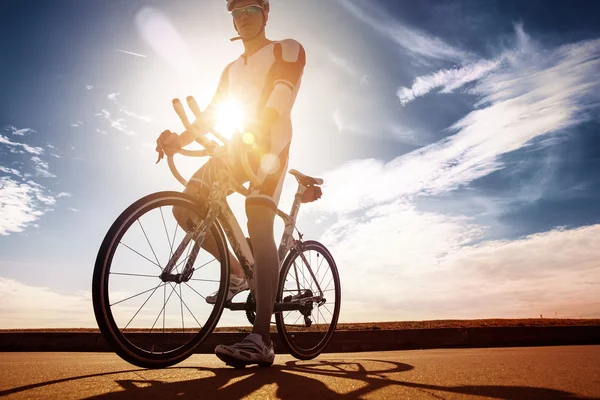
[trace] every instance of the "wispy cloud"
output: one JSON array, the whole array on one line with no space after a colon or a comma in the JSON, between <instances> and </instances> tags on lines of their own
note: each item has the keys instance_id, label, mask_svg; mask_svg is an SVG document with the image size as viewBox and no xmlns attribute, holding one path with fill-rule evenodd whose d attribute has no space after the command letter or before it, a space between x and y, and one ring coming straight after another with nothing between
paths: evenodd
<instances>
[{"instance_id":1,"label":"wispy cloud","mask_svg":"<svg viewBox=\"0 0 600 400\"><path fill-rule=\"evenodd\" d=\"M376 320L466 318L481 318L500 317L505 318L546 316L573 317L600 317L597 305L599 301L600 267L597 262L600 251L589 239L600 235L600 225L568 230L558 229L514 240L484 242L478 245L464 245L479 235L478 227L471 227L467 221L432 213L422 213L403 206L376 210L376 215L371 218L350 223L344 228L340 224L332 237L330 233L320 239L326 242L336 256L336 264L353 273L345 278L343 288L344 305L341 318L345 320Z\"/></svg>"},{"instance_id":2,"label":"wispy cloud","mask_svg":"<svg viewBox=\"0 0 600 400\"><path fill-rule=\"evenodd\" d=\"M5 130L10 132L14 135L20 136L24 136L32 133L36 133L37 131L33 129L29 128L25 128L19 129L14 126L10 125L5 127Z\"/></svg>"},{"instance_id":3,"label":"wispy cloud","mask_svg":"<svg viewBox=\"0 0 600 400\"><path fill-rule=\"evenodd\" d=\"M90 85L86 85L86 89L89 90L93 90L94 86Z\"/></svg>"},{"instance_id":4,"label":"wispy cloud","mask_svg":"<svg viewBox=\"0 0 600 400\"><path fill-rule=\"evenodd\" d=\"M151 122L152 121L150 117L137 114L124 108L123 108L120 110L128 116L147 122Z\"/></svg>"},{"instance_id":5,"label":"wispy cloud","mask_svg":"<svg viewBox=\"0 0 600 400\"><path fill-rule=\"evenodd\" d=\"M418 77L414 82L411 88L402 87L398 89L397 94L402 104L405 105L416 98L424 95L436 89L441 88L440 93L451 93L456 90L471 82L478 81L498 68L503 60L481 60L471 64L462 67L438 71L429 75Z\"/></svg>"},{"instance_id":6,"label":"wispy cloud","mask_svg":"<svg viewBox=\"0 0 600 400\"><path fill-rule=\"evenodd\" d=\"M19 147L32 154L41 155L44 151L44 149L40 147L36 147L30 146L25 143L15 142L11 141L7 136L0 135L0 144L4 144L10 146L11 146L11 152L20 152L16 149Z\"/></svg>"},{"instance_id":7,"label":"wispy cloud","mask_svg":"<svg viewBox=\"0 0 600 400\"><path fill-rule=\"evenodd\" d=\"M4 328L53 328L92 327L96 326L91 307L91 292L79 291L72 293L64 293L45 287L27 285L15 280L0 277L0 296L3 300L0 304L0 325Z\"/></svg>"},{"instance_id":8,"label":"wispy cloud","mask_svg":"<svg viewBox=\"0 0 600 400\"><path fill-rule=\"evenodd\" d=\"M458 61L462 61L473 58L472 54L448 44L439 38L391 18L385 11L371 1L351 0L336 0L354 15L358 19L365 23L373 29L397 44L414 56L419 58Z\"/></svg>"},{"instance_id":9,"label":"wispy cloud","mask_svg":"<svg viewBox=\"0 0 600 400\"><path fill-rule=\"evenodd\" d=\"M104 109L102 111L94 115L102 117L109 122L110 126L115 129L126 134L132 136L137 134L133 131L129 129L125 124L125 120L122 118L118 118L116 119L112 118L110 112Z\"/></svg>"},{"instance_id":10,"label":"wispy cloud","mask_svg":"<svg viewBox=\"0 0 600 400\"><path fill-rule=\"evenodd\" d=\"M9 168L2 166L0 166L0 171L6 173L15 175L20 177L22 176L21 172L13 168Z\"/></svg>"},{"instance_id":11,"label":"wispy cloud","mask_svg":"<svg viewBox=\"0 0 600 400\"><path fill-rule=\"evenodd\" d=\"M502 60L473 62L453 71L445 70L422 77L421 84L411 88L415 97L437 89L451 91L473 82L470 92L480 100L477 108L449 127L447 138L387 162L375 159L355 160L324 174L324 198L307 206L304 216L314 224L315 211L326 223L320 239L333 249L338 264L353 272L344 285L345 308L343 318L349 320L365 320L374 314L379 319L399 319L508 317L558 314L562 316L598 316L600 269L596 261L600 251L589 239L600 234L600 225L570 230L558 229L514 240L485 242L488 226L479 225L463 208L454 210L453 215L419 210L415 205L421 198L444 195L505 167L501 156L530 145L534 139L565 130L591 118L600 104L600 40L584 41L548 50L537 48L523 31L517 30L520 45L516 52L505 52ZM534 201L544 195L532 187L531 192L521 198L525 201Z\"/></svg>"},{"instance_id":12,"label":"wispy cloud","mask_svg":"<svg viewBox=\"0 0 600 400\"><path fill-rule=\"evenodd\" d=\"M54 205L56 202L55 198L47 194L47 190L43 186L32 181L22 182L18 182L6 176L0 178L0 235L6 236L12 233L21 232L30 224L34 222L47 212L50 206Z\"/></svg>"},{"instance_id":13,"label":"wispy cloud","mask_svg":"<svg viewBox=\"0 0 600 400\"><path fill-rule=\"evenodd\" d=\"M71 127L78 127L83 125L83 122L81 121L76 121L78 122L71 123Z\"/></svg>"},{"instance_id":14,"label":"wispy cloud","mask_svg":"<svg viewBox=\"0 0 600 400\"><path fill-rule=\"evenodd\" d=\"M36 174L39 176L47 178L53 178L57 176L55 175L50 172L49 171L49 167L48 163L42 160L38 157L34 156L30 158L34 162L35 166Z\"/></svg>"},{"instance_id":15,"label":"wispy cloud","mask_svg":"<svg viewBox=\"0 0 600 400\"><path fill-rule=\"evenodd\" d=\"M145 58L148 56L141 54L124 50L118 49L114 49L117 51L122 53L131 55L139 57Z\"/></svg>"},{"instance_id":16,"label":"wispy cloud","mask_svg":"<svg viewBox=\"0 0 600 400\"><path fill-rule=\"evenodd\" d=\"M351 212L402 198L411 199L415 196L439 195L456 189L504 167L499 156L527 146L532 139L568 128L585 121L599 105L600 72L600 39L561 47L552 51L531 54L521 53L519 59L507 61L508 66L482 78L471 92L479 96L484 107L473 111L450 127L451 136L386 163L376 160L357 160L327 174L327 182L331 192L344 195L325 197L319 207L324 210L335 213ZM358 180L362 183L359 187L347 184Z\"/></svg>"}]
</instances>

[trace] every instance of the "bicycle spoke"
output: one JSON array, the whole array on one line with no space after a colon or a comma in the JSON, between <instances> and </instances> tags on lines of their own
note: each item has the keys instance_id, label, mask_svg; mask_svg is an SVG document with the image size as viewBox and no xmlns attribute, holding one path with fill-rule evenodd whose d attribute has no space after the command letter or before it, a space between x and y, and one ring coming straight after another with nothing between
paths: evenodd
<instances>
[{"instance_id":1,"label":"bicycle spoke","mask_svg":"<svg viewBox=\"0 0 600 400\"><path fill-rule=\"evenodd\" d=\"M182 303L186 308L190 314L196 321L200 327L200 329L202 329L202 325L195 317L193 313L187 305L183 300L181 296L180 299L182 302ZM177 292L174 293L177 295Z\"/></svg>"},{"instance_id":2,"label":"bicycle spoke","mask_svg":"<svg viewBox=\"0 0 600 400\"><path fill-rule=\"evenodd\" d=\"M302 314L300 312L299 315L297 319L296 319L292 325L295 325L300 318L301 316L302 318Z\"/></svg>"},{"instance_id":3,"label":"bicycle spoke","mask_svg":"<svg viewBox=\"0 0 600 400\"><path fill-rule=\"evenodd\" d=\"M163 283L161 282L157 287L149 289L134 295L122 300L116 302L109 305L111 307L128 300L141 295L150 291L154 289L155 290Z\"/></svg>"},{"instance_id":4,"label":"bicycle spoke","mask_svg":"<svg viewBox=\"0 0 600 400\"><path fill-rule=\"evenodd\" d=\"M180 305L181 309L182 329L182 332L185 333L184 321L183 308L183 301L182 294L181 285L179 285L180 295L180 297L179 295L181 301Z\"/></svg>"},{"instance_id":5,"label":"bicycle spoke","mask_svg":"<svg viewBox=\"0 0 600 400\"><path fill-rule=\"evenodd\" d=\"M146 303L147 303L152 296L161 285L162 284L159 284L150 295L144 302L130 320L125 326L124 328L119 331L123 332L126 329ZM162 283L163 287L165 284L166 283Z\"/></svg>"},{"instance_id":6,"label":"bicycle spoke","mask_svg":"<svg viewBox=\"0 0 600 400\"><path fill-rule=\"evenodd\" d=\"M184 282L186 285L187 286L200 296L205 300L206 300L206 298L198 292L186 282Z\"/></svg>"},{"instance_id":7,"label":"bicycle spoke","mask_svg":"<svg viewBox=\"0 0 600 400\"><path fill-rule=\"evenodd\" d=\"M323 306L331 315L332 317L333 315L333 314L324 304ZM330 303L328 304L332 304L334 303ZM321 308L320 306L319 309Z\"/></svg>"},{"instance_id":8,"label":"bicycle spoke","mask_svg":"<svg viewBox=\"0 0 600 400\"><path fill-rule=\"evenodd\" d=\"M324 320L325 320L325 316L323 314L320 310L320 308L318 308L318 311L321 316L323 319ZM332 315L333 317L333 314Z\"/></svg>"},{"instance_id":9,"label":"bicycle spoke","mask_svg":"<svg viewBox=\"0 0 600 400\"><path fill-rule=\"evenodd\" d=\"M173 248L176 237L177 232L179 225L177 222L175 225L176 226L175 231L173 236L173 240L170 244L171 249Z\"/></svg>"},{"instance_id":10,"label":"bicycle spoke","mask_svg":"<svg viewBox=\"0 0 600 400\"><path fill-rule=\"evenodd\" d=\"M159 207L159 209L161 216L162 221L166 236L167 236L168 243L170 244L171 242L166 225L166 224L162 210L162 207ZM170 257L174 256L173 255L173 250L171 245L170 247Z\"/></svg>"},{"instance_id":11,"label":"bicycle spoke","mask_svg":"<svg viewBox=\"0 0 600 400\"><path fill-rule=\"evenodd\" d=\"M329 286L333 281L333 275L330 280L326 286L324 287L328 288Z\"/></svg>"},{"instance_id":12,"label":"bicycle spoke","mask_svg":"<svg viewBox=\"0 0 600 400\"><path fill-rule=\"evenodd\" d=\"M173 246L175 239L175 235L173 238L173 244L172 244L169 236L168 231L162 210L162 207L159 207L159 209L165 232L170 247L169 252L170 256L169 257L169 261L173 256ZM179 273L178 266L175 266L175 269L176 273ZM176 234L178 224L176 224L176 228L175 233Z\"/></svg>"},{"instance_id":13,"label":"bicycle spoke","mask_svg":"<svg viewBox=\"0 0 600 400\"><path fill-rule=\"evenodd\" d=\"M317 271L315 275L317 278L318 281L318 277L319 275L318 274L321 266L325 259L325 258L324 256L318 266Z\"/></svg>"},{"instance_id":14,"label":"bicycle spoke","mask_svg":"<svg viewBox=\"0 0 600 400\"><path fill-rule=\"evenodd\" d=\"M213 262L213 261L217 261L217 260L215 257L214 259L196 268L194 268L194 272L195 271L199 269L202 268L207 265Z\"/></svg>"},{"instance_id":15,"label":"bicycle spoke","mask_svg":"<svg viewBox=\"0 0 600 400\"><path fill-rule=\"evenodd\" d=\"M202 279L201 279L190 278L189 280L198 281L206 282L210 282L217 283L221 281L219 280Z\"/></svg>"},{"instance_id":16,"label":"bicycle spoke","mask_svg":"<svg viewBox=\"0 0 600 400\"><path fill-rule=\"evenodd\" d=\"M166 300L162 308L152 326L150 329L149 333L151 333L156 323L165 309L166 305L168 302L175 288L172 288L171 292L169 296ZM165 290L166 292L166 289Z\"/></svg>"},{"instance_id":17,"label":"bicycle spoke","mask_svg":"<svg viewBox=\"0 0 600 400\"><path fill-rule=\"evenodd\" d=\"M115 275L133 276L144 277L159 278L159 276L151 275L139 274L125 273L115 272L111 272L108 274Z\"/></svg>"},{"instance_id":18,"label":"bicycle spoke","mask_svg":"<svg viewBox=\"0 0 600 400\"><path fill-rule=\"evenodd\" d=\"M166 312L163 312L163 334L164 336L165 324ZM164 293L163 298L164 299L166 295L166 285L162 288L164 289L163 292ZM163 303L165 304L163 308L163 310L166 306L166 302Z\"/></svg>"},{"instance_id":19,"label":"bicycle spoke","mask_svg":"<svg viewBox=\"0 0 600 400\"><path fill-rule=\"evenodd\" d=\"M141 216L137 221L141 228L148 243L155 258L157 263L161 269L162 271L162 267L160 267L160 263L152 246L141 223Z\"/></svg>"},{"instance_id":20,"label":"bicycle spoke","mask_svg":"<svg viewBox=\"0 0 600 400\"><path fill-rule=\"evenodd\" d=\"M160 265L151 260L142 254L132 248L126 244L122 242L118 242L123 245L125 245L124 246L137 254L151 263L157 266L162 272L162 267L160 267Z\"/></svg>"}]
</instances>

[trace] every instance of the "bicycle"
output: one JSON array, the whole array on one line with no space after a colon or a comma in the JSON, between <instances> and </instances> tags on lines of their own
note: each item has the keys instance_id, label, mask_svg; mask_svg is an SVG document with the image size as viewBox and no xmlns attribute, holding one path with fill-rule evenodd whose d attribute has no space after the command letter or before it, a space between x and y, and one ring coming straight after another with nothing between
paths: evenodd
<instances>
[{"instance_id":1,"label":"bicycle","mask_svg":"<svg viewBox=\"0 0 600 400\"><path fill-rule=\"evenodd\" d=\"M143 368L163 368L180 362L192 355L214 330L225 308L235 311L245 311L249 323L255 323L254 261L250 240L245 237L226 200L227 195L234 190L245 196L248 192L227 170L222 170L205 203L185 193L170 191L157 192L141 198L122 212L109 229L100 247L95 263L92 286L94 313L101 332L112 349L124 360ZM276 214L284 220L285 229L278 248L280 263L278 287L274 313L278 334L291 355L302 360L314 359L325 349L335 330L340 312L341 294L339 274L333 256L322 243L310 240L305 241L295 225L300 206L308 190L319 190L324 180L304 175L295 170L289 170L299 184L289 215L278 209ZM250 292L245 302L225 302L230 273L228 245L226 238L240 263L250 287ZM201 150L180 150L179 154L196 157L216 157L227 151L228 139L213 131L221 145L203 135L195 140L205 148ZM194 217L188 220L187 230L180 229L184 238L177 239L179 225L176 220L172 236L167 221L173 213L164 213L162 208L181 207ZM186 129L196 129L188 120L180 100L174 98L173 105ZM201 247L209 230L218 250L218 259ZM244 169L252 183L261 184L248 165L248 155L246 151L241 158ZM167 159L170 170L177 180L185 186L187 182L179 173L170 154ZM186 102L197 118L202 114L192 96ZM217 299L214 305L206 302L205 295L217 291ZM164 237L158 246L153 246L149 238ZM156 294L161 288L163 293L162 300ZM162 316L162 327L156 325ZM294 228L299 236L294 238ZM176 297L170 302L174 292Z\"/></svg>"}]
</instances>

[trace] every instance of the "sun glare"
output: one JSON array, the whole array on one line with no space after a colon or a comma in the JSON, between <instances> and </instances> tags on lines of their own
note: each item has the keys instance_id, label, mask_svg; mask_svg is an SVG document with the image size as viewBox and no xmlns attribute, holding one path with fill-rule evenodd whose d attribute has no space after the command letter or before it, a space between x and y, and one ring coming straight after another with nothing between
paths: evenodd
<instances>
[{"instance_id":1,"label":"sun glare","mask_svg":"<svg viewBox=\"0 0 600 400\"><path fill-rule=\"evenodd\" d=\"M217 107L216 122L214 129L219 133L230 139L235 132L243 132L244 111L237 101L230 99L220 103Z\"/></svg>"}]
</instances>

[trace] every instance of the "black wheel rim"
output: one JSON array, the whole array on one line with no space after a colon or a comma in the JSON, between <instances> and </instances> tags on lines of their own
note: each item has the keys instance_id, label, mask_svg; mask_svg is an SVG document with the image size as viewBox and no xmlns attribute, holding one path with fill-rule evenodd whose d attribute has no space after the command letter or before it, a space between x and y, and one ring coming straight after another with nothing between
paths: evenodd
<instances>
[{"instance_id":1,"label":"black wheel rim","mask_svg":"<svg viewBox=\"0 0 600 400\"><path fill-rule=\"evenodd\" d=\"M299 311L283 311L278 316L280 329L282 329L289 348L295 356L303 358L311 358L317 355L325 348L331 337L337 324L341 299L341 291L338 272L332 257L322 245L315 243L305 243L303 254L310 265L313 273L323 293L324 297L321 302L311 301L311 305ZM280 301L298 301L298 297L310 297L320 295L318 287L304 260L300 257L300 253L295 253L289 260L284 272L285 277L280 288Z\"/></svg>"},{"instance_id":2,"label":"black wheel rim","mask_svg":"<svg viewBox=\"0 0 600 400\"><path fill-rule=\"evenodd\" d=\"M186 233L177 224L172 211L174 206L185 209L195 220L199 219L197 204L174 197L154 200L130 209L122 215L123 219L116 228L105 258L102 295L108 332L123 351L130 352L141 359L163 361L189 352L201 342L214 328L222 310L206 301L206 296L219 290L224 273L222 262L201 248L194 265L194 273L189 281L180 283L162 281L159 277L169 258ZM192 240L186 247L173 272L177 273L182 271L193 244ZM218 233L213 226L213 234Z\"/></svg>"}]
</instances>

